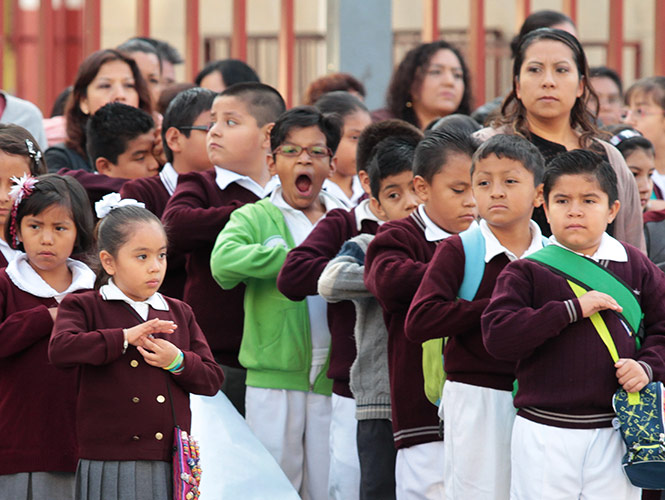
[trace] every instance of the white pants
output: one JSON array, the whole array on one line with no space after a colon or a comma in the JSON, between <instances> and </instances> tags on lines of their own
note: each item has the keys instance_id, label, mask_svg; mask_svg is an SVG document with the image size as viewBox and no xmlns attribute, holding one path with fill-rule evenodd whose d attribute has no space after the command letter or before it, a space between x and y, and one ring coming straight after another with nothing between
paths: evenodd
<instances>
[{"instance_id":1,"label":"white pants","mask_svg":"<svg viewBox=\"0 0 665 500\"><path fill-rule=\"evenodd\" d=\"M289 390L259 388L248 386L246 393L246 421L253 432L275 459L301 497L306 500L324 500L328 498L329 448L329 438L331 407L331 397L308 392Z\"/></svg>"},{"instance_id":2,"label":"white pants","mask_svg":"<svg viewBox=\"0 0 665 500\"><path fill-rule=\"evenodd\" d=\"M329 498L336 500L355 500L359 499L360 481L360 469L356 439L357 431L357 421L355 415L356 407L354 398L345 397L332 393L332 412L330 428L330 460L329 483Z\"/></svg>"},{"instance_id":3,"label":"white pants","mask_svg":"<svg viewBox=\"0 0 665 500\"><path fill-rule=\"evenodd\" d=\"M512 460L511 499L520 500L569 500L573 499L596 500L640 500L641 490L633 486L624 474L621 464L621 459L625 452L625 446L618 431L612 428L588 429L567 429L539 424L518 416L515 420L512 436Z\"/></svg>"},{"instance_id":4,"label":"white pants","mask_svg":"<svg viewBox=\"0 0 665 500\"><path fill-rule=\"evenodd\" d=\"M396 500L441 500L445 498L443 477L444 463L444 444L441 440L400 449L398 449L395 468L396 494Z\"/></svg>"},{"instance_id":5,"label":"white pants","mask_svg":"<svg viewBox=\"0 0 665 500\"><path fill-rule=\"evenodd\" d=\"M444 481L447 500L508 500L510 492L510 442L515 413L511 391L503 391L456 382L446 381L443 391L442 404L444 419Z\"/></svg>"}]
</instances>

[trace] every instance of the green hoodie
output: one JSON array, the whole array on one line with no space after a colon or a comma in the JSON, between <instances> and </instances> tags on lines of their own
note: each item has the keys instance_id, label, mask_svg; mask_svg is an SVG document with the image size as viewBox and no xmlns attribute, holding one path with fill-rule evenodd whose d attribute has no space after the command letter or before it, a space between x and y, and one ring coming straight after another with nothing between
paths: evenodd
<instances>
[{"instance_id":1,"label":"green hoodie","mask_svg":"<svg viewBox=\"0 0 665 500\"><path fill-rule=\"evenodd\" d=\"M211 255L211 268L213 277L222 288L230 289L242 282L246 284L244 303L245 318L239 360L247 370L247 385L256 387L308 391L328 395L332 393L332 380L327 378L328 361L317 376L313 387L309 382L312 354L309 314L306 300L295 302L290 300L277 290L276 279L288 253L295 245L282 213L268 198L252 204L247 204L233 212L229 221L218 236Z\"/></svg>"}]
</instances>

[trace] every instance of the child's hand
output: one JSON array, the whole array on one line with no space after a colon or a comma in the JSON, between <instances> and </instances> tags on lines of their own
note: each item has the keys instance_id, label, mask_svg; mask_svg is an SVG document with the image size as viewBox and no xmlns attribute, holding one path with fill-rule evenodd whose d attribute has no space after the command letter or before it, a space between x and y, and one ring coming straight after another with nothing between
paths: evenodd
<instances>
[{"instance_id":1,"label":"child's hand","mask_svg":"<svg viewBox=\"0 0 665 500\"><path fill-rule=\"evenodd\" d=\"M622 312L622 307L611 296L601 292L595 291L590 291L581 296L579 299L580 306L582 310L583 317L587 318L599 311L606 310L613 310L618 312Z\"/></svg>"},{"instance_id":2,"label":"child's hand","mask_svg":"<svg viewBox=\"0 0 665 500\"><path fill-rule=\"evenodd\" d=\"M57 307L51 307L47 309L51 317L54 323L57 317L57 311L58 311Z\"/></svg>"},{"instance_id":3,"label":"child's hand","mask_svg":"<svg viewBox=\"0 0 665 500\"><path fill-rule=\"evenodd\" d=\"M638 392L649 383L649 378L644 368L636 361L633 359L620 358L614 365L617 369L616 374L619 383L626 392Z\"/></svg>"},{"instance_id":4,"label":"child's hand","mask_svg":"<svg viewBox=\"0 0 665 500\"><path fill-rule=\"evenodd\" d=\"M177 327L175 323L169 320L162 320L155 318L146 322L131 328L126 329L127 340L129 344L136 346L143 346L148 335L159 333L173 333Z\"/></svg>"},{"instance_id":5,"label":"child's hand","mask_svg":"<svg viewBox=\"0 0 665 500\"><path fill-rule=\"evenodd\" d=\"M172 363L178 354L179 350L175 345L164 339L156 338L146 338L142 346L136 347L148 364L156 367L163 368Z\"/></svg>"}]
</instances>

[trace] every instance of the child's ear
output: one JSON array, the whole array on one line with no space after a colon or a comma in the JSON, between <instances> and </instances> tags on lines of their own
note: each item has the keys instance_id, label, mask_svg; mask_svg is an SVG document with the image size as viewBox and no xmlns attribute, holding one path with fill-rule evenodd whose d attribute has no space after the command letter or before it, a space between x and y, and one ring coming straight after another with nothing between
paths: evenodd
<instances>
[{"instance_id":1,"label":"child's ear","mask_svg":"<svg viewBox=\"0 0 665 500\"><path fill-rule=\"evenodd\" d=\"M113 165L110 161L102 157L100 157L95 160L95 167L97 171L101 174L105 175L110 176L111 170Z\"/></svg>"},{"instance_id":2,"label":"child's ear","mask_svg":"<svg viewBox=\"0 0 665 500\"><path fill-rule=\"evenodd\" d=\"M165 133L165 137L166 143L170 150L175 153L181 153L183 148L181 143L184 136L176 127L170 127Z\"/></svg>"},{"instance_id":3,"label":"child's ear","mask_svg":"<svg viewBox=\"0 0 665 500\"><path fill-rule=\"evenodd\" d=\"M371 194L370 184L369 177L368 173L364 170L360 170L357 174L364 192L368 194L368 195Z\"/></svg>"},{"instance_id":4,"label":"child's ear","mask_svg":"<svg viewBox=\"0 0 665 500\"><path fill-rule=\"evenodd\" d=\"M332 177L337 168L337 157L335 156L333 156L330 161L330 170L327 177L330 178Z\"/></svg>"},{"instance_id":5,"label":"child's ear","mask_svg":"<svg viewBox=\"0 0 665 500\"><path fill-rule=\"evenodd\" d=\"M115 262L113 257L110 253L105 250L101 250L99 254L99 258L102 266L104 270L108 275L113 276L115 273Z\"/></svg>"},{"instance_id":6,"label":"child's ear","mask_svg":"<svg viewBox=\"0 0 665 500\"><path fill-rule=\"evenodd\" d=\"M275 122L270 122L261 127L261 132L263 135L263 139L262 148L268 150L270 150L270 135L271 131L274 126Z\"/></svg>"},{"instance_id":7,"label":"child's ear","mask_svg":"<svg viewBox=\"0 0 665 500\"><path fill-rule=\"evenodd\" d=\"M608 220L608 224L612 223L616 217L619 211L620 207L620 202L621 201L617 200L610 206Z\"/></svg>"},{"instance_id":8,"label":"child's ear","mask_svg":"<svg viewBox=\"0 0 665 500\"><path fill-rule=\"evenodd\" d=\"M534 207L539 207L539 206L543 205L544 201L543 194L543 190L544 184L542 183L536 187L536 193L533 204Z\"/></svg>"},{"instance_id":9,"label":"child's ear","mask_svg":"<svg viewBox=\"0 0 665 500\"><path fill-rule=\"evenodd\" d=\"M382 220L384 221L388 220L388 216L387 215L383 209L381 204L380 204L379 200L372 196L371 196L369 201L371 210Z\"/></svg>"},{"instance_id":10,"label":"child's ear","mask_svg":"<svg viewBox=\"0 0 665 500\"><path fill-rule=\"evenodd\" d=\"M277 174L275 162L275 158L273 154L270 153L266 155L266 162L268 166L268 170L271 176L273 176Z\"/></svg>"},{"instance_id":11,"label":"child's ear","mask_svg":"<svg viewBox=\"0 0 665 500\"><path fill-rule=\"evenodd\" d=\"M429 185L425 179L421 175L416 175L413 179L413 183L415 191L418 196L423 202L427 202L429 198Z\"/></svg>"}]
</instances>

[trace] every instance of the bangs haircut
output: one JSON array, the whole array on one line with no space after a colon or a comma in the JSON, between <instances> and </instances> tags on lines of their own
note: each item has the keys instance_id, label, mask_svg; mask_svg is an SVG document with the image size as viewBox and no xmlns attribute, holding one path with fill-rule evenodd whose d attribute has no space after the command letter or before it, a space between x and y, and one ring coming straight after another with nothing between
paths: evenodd
<instances>
[{"instance_id":1,"label":"bangs haircut","mask_svg":"<svg viewBox=\"0 0 665 500\"><path fill-rule=\"evenodd\" d=\"M383 140L389 137L399 137L415 144L417 144L423 137L423 132L413 125L405 121L398 119L390 119L370 124L361 134L358 141L356 153L356 161L357 171L367 171L370 162L375 151L376 146Z\"/></svg>"},{"instance_id":2,"label":"bangs haircut","mask_svg":"<svg viewBox=\"0 0 665 500\"><path fill-rule=\"evenodd\" d=\"M41 159L38 161L30 155L27 145L26 140L31 141L35 152L42 153L38 143L27 129L15 124L0 124L0 150L6 154L20 156L25 158L29 168L30 174L34 177L47 173L47 168L44 156L45 155L41 154Z\"/></svg>"},{"instance_id":3,"label":"bangs haircut","mask_svg":"<svg viewBox=\"0 0 665 500\"><path fill-rule=\"evenodd\" d=\"M641 79L632 84L626 92L624 97L625 103L628 103L634 95L641 94L645 97L653 100L656 105L665 110L665 76L649 76Z\"/></svg>"},{"instance_id":4,"label":"bangs haircut","mask_svg":"<svg viewBox=\"0 0 665 500\"><path fill-rule=\"evenodd\" d=\"M506 158L518 162L528 171L534 176L534 187L542 183L545 169L545 160L538 148L524 138L514 135L508 135L500 134L492 137L482 144L473 156L471 168L471 175L472 177L477 163L493 155L500 159Z\"/></svg>"},{"instance_id":5,"label":"bangs haircut","mask_svg":"<svg viewBox=\"0 0 665 500\"><path fill-rule=\"evenodd\" d=\"M545 204L549 207L549 195L557 180L564 175L588 175L594 177L598 182L602 191L607 194L610 206L618 199L617 180L616 174L610 164L606 161L598 154L592 151L577 149L560 154L554 158L548 163L544 177L544 186L543 191Z\"/></svg>"},{"instance_id":6,"label":"bangs haircut","mask_svg":"<svg viewBox=\"0 0 665 500\"><path fill-rule=\"evenodd\" d=\"M389 137L380 142L375 148L375 154L370 162L367 170L370 184L371 195L378 200L383 182L388 177L400 174L406 171L412 171L413 160L417 142L396 136L397 137Z\"/></svg>"},{"instance_id":7,"label":"bangs haircut","mask_svg":"<svg viewBox=\"0 0 665 500\"><path fill-rule=\"evenodd\" d=\"M442 128L431 132L419 143L415 151L413 170L414 176L418 175L424 179L430 185L434 176L443 170L451 155L463 155L472 158L478 147L479 141L468 134L459 130Z\"/></svg>"},{"instance_id":8,"label":"bangs haircut","mask_svg":"<svg viewBox=\"0 0 665 500\"><path fill-rule=\"evenodd\" d=\"M62 176L55 174L47 174L37 177L38 181L35 185L32 193L21 201L16 212L15 221L15 227L19 229L24 216L37 216L53 205L57 205L66 209L74 223L77 233L73 254L83 254L89 250L93 241L93 219L88 196L86 191L77 180L70 176ZM14 248L25 251L22 241L17 244L12 240L11 229L12 221L8 221L5 228L5 239Z\"/></svg>"},{"instance_id":9,"label":"bangs haircut","mask_svg":"<svg viewBox=\"0 0 665 500\"><path fill-rule=\"evenodd\" d=\"M269 123L275 122L286 110L286 105L280 93L275 89L268 85L256 82L245 82L232 85L218 95L233 97L245 103L249 114L256 120L258 126L261 127Z\"/></svg>"},{"instance_id":10,"label":"bangs haircut","mask_svg":"<svg viewBox=\"0 0 665 500\"><path fill-rule=\"evenodd\" d=\"M342 129L342 121L336 114L325 115L316 108L312 106L300 106L291 109L280 116L275 123L270 134L270 141L271 151L275 151L278 147L284 143L292 130L305 128L315 126L319 128L326 138L326 145L334 154L341 139Z\"/></svg>"}]
</instances>

